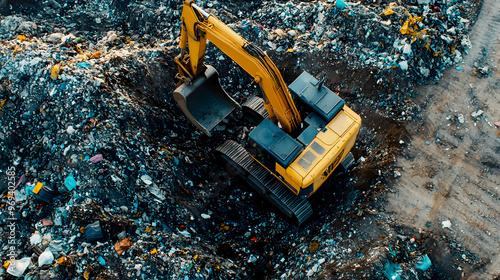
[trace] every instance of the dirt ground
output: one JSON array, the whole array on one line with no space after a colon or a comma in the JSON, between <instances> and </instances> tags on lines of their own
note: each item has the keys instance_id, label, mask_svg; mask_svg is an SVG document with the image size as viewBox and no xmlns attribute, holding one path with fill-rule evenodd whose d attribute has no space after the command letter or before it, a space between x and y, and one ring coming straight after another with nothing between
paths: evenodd
<instances>
[{"instance_id":1,"label":"dirt ground","mask_svg":"<svg viewBox=\"0 0 500 280\"><path fill-rule=\"evenodd\" d=\"M474 260L465 254L455 260L450 270L456 270L458 277L469 279L498 279L500 270L500 219L499 194L500 130L494 123L500 121L500 100L498 95L500 87L500 76L497 70L492 76L478 79L474 63L488 61L493 65L499 65L500 59L499 51L500 1L492 0L485 0L470 36L472 47L462 63L448 70L439 84L424 86L416 89L420 94L416 101L425 111L422 122L405 124L411 140L406 149L397 159L396 168L401 175L394 183L394 191L388 195L386 211L392 214L394 223L420 230L426 230L443 242L450 244L455 242L474 255ZM448 259L455 254L450 246L442 248L436 257L438 262ZM474 271L469 274L464 267L473 262ZM481 115L475 118L470 115L480 109L485 112ZM451 228L442 228L442 221L451 221Z\"/></svg>"}]
</instances>

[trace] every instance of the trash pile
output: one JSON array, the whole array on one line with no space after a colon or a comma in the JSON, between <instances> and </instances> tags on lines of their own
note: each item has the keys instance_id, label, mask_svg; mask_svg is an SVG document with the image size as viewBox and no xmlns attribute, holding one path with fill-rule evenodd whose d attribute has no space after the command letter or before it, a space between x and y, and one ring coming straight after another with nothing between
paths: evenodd
<instances>
[{"instance_id":1,"label":"trash pile","mask_svg":"<svg viewBox=\"0 0 500 280\"><path fill-rule=\"evenodd\" d=\"M38 25L21 17L10 16L2 19L2 26L18 26L8 29L10 40L3 40L0 49L2 54L0 75L1 127L0 169L3 176L7 170L15 169L15 188L2 190L2 208L7 209L8 201L13 201L11 210L1 212L1 242L5 247L0 257L3 265L0 275L24 276L28 279L51 279L54 275L68 277L128 277L150 279L161 275L172 277L180 275L206 279L211 274L231 275L239 271L229 260L214 256L216 248L201 240L198 220L210 219L210 214L197 212L199 204L208 200L209 186L205 187L206 178L201 177L213 168L202 163L212 157L205 145L195 146L200 134L179 119L181 115L172 100L162 100L163 89L168 97L174 86L172 55L162 46L144 48L143 44L126 39L111 30L97 40L59 32L34 36Z\"/></svg>"},{"instance_id":2,"label":"trash pile","mask_svg":"<svg viewBox=\"0 0 500 280\"><path fill-rule=\"evenodd\" d=\"M378 238L350 226L344 226L342 230L330 228L326 224L312 240L307 238L292 244L293 248L289 257L289 262L285 269L280 268L280 262L275 266L281 279L306 279L310 278L327 279L351 279L354 274L355 278L386 279L411 279L425 277L429 279L432 263L428 255L424 253L422 243L430 237L418 235L419 237L396 234L389 236L382 234ZM377 270L363 268L359 263L367 264Z\"/></svg>"},{"instance_id":3,"label":"trash pile","mask_svg":"<svg viewBox=\"0 0 500 280\"><path fill-rule=\"evenodd\" d=\"M352 2L340 0L330 0L325 2L319 1L309 1L305 2L293 1L282 3L275 1L264 1L259 8L245 13L242 7L232 9L225 6L222 1L199 1L200 5L219 17L224 22L234 22L231 26L237 30L244 38L248 38L276 52L290 52L302 54L314 54L331 55L337 59L348 61L352 68L374 68L385 73L395 72L399 75L404 75L414 81L423 81L429 79L439 79L446 67L460 62L470 46L468 31L471 21L470 15L474 5L465 0L455 1L433 1L429 0L407 1L402 3L379 1ZM239 20L243 14L245 19Z\"/></svg>"},{"instance_id":4,"label":"trash pile","mask_svg":"<svg viewBox=\"0 0 500 280\"><path fill-rule=\"evenodd\" d=\"M0 241L2 245L0 278L23 277L27 279L104 278L165 279L260 279L268 275L299 279L335 273L346 264L345 277L360 275L359 271L347 270L361 261L374 265L372 270L364 270L368 276L381 269L383 259L363 252L350 216L355 209L340 207L333 215L346 217L342 222L347 228L333 226L338 218L321 218L305 228L295 228L277 216L238 180L228 176L216 162L213 149L225 138L241 138L244 124L231 118L223 122L211 138L205 137L186 120L172 99L176 69L172 59L176 54L180 9L180 1L88 1L51 0L42 2L22 1L23 9L7 8L12 1L0 1L0 8L11 14L0 17L0 177L1 182ZM421 1L415 6L406 6L350 3L338 0L323 2L271 2L235 4L231 1L198 1L200 6L215 14L244 36L280 56L328 54L328 58L343 58L353 67L398 71L413 79L439 77L445 67L459 60L467 45L468 5L466 1ZM231 87L237 100L243 101L256 86L244 78L245 74L220 53L208 51L217 69L231 74L221 80L226 87ZM375 104L395 111L397 96L382 96ZM366 158L389 157L390 153L374 151ZM363 141L370 143L377 141L373 133ZM372 100L359 92L353 98Z\"/></svg>"}]
</instances>

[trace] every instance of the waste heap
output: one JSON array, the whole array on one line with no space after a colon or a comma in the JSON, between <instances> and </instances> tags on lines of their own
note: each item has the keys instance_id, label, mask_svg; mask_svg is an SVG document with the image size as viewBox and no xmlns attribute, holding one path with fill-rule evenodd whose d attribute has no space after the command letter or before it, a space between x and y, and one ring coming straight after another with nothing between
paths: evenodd
<instances>
[{"instance_id":1,"label":"waste heap","mask_svg":"<svg viewBox=\"0 0 500 280\"><path fill-rule=\"evenodd\" d=\"M460 61L470 46L468 31L471 21L470 14L476 5L465 0L451 1L433 1L429 0L407 1L401 3L382 1L345 2L341 0L334 1L330 0L325 2L319 1L311 1L305 2L293 1L282 3L275 1L263 1L260 8L247 11L239 10L231 14L226 11L230 8L217 1L200 1L200 5L208 7L208 11L217 15L225 22L234 22L233 26L246 38L254 38L276 52L292 52L302 54L321 54L347 60L352 68L370 67L386 72L397 67L410 79L423 82L429 78L436 80L440 78L445 68ZM242 17L246 19L234 21Z\"/></svg>"}]
</instances>

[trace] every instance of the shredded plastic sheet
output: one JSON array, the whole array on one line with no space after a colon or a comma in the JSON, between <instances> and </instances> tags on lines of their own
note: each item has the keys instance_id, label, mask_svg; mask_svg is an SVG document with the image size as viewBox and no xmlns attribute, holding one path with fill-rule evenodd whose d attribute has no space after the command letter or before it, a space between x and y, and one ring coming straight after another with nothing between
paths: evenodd
<instances>
[{"instance_id":1,"label":"shredded plastic sheet","mask_svg":"<svg viewBox=\"0 0 500 280\"><path fill-rule=\"evenodd\" d=\"M395 264L389 261L388 260L385 266L384 275L388 278L386 279L395 280L401 280L400 273L402 271L400 265Z\"/></svg>"},{"instance_id":2,"label":"shredded plastic sheet","mask_svg":"<svg viewBox=\"0 0 500 280\"><path fill-rule=\"evenodd\" d=\"M400 30L400 32L404 35L409 35L413 37L422 38L422 33L427 33L426 28L421 31L415 31L419 28L418 27L417 23L423 20L423 17L415 17L408 13L409 17L409 18L403 25Z\"/></svg>"},{"instance_id":3,"label":"shredded plastic sheet","mask_svg":"<svg viewBox=\"0 0 500 280\"><path fill-rule=\"evenodd\" d=\"M427 255L426 255L421 259L420 259L416 265L417 268L423 271L427 270L431 265L432 264L431 261Z\"/></svg>"},{"instance_id":4,"label":"shredded plastic sheet","mask_svg":"<svg viewBox=\"0 0 500 280\"><path fill-rule=\"evenodd\" d=\"M26 257L19 260L15 260L11 261L7 270L7 274L8 273L16 277L20 277L25 271L30 264L31 263L31 259L30 257Z\"/></svg>"}]
</instances>

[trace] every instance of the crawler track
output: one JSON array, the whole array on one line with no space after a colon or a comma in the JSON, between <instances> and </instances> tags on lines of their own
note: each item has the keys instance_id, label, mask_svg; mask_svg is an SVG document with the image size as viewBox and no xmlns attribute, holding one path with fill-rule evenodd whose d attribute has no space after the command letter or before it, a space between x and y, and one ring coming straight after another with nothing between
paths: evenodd
<instances>
[{"instance_id":1,"label":"crawler track","mask_svg":"<svg viewBox=\"0 0 500 280\"><path fill-rule=\"evenodd\" d=\"M269 118L269 115L267 111L264 106L263 99L257 96L252 96L242 104L243 111L251 117L255 119L260 121L264 119Z\"/></svg>"},{"instance_id":2,"label":"crawler track","mask_svg":"<svg viewBox=\"0 0 500 280\"><path fill-rule=\"evenodd\" d=\"M247 151L239 144L231 140L228 140L218 147L217 151L221 153L222 159L228 164L227 168L241 177L259 193L270 202L295 223L299 225L308 219L312 214L312 208L306 199L297 196L290 191L286 186L259 163L249 155Z\"/></svg>"}]
</instances>

